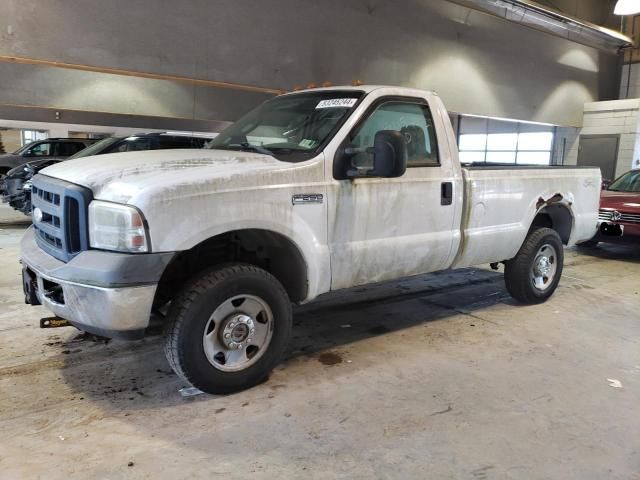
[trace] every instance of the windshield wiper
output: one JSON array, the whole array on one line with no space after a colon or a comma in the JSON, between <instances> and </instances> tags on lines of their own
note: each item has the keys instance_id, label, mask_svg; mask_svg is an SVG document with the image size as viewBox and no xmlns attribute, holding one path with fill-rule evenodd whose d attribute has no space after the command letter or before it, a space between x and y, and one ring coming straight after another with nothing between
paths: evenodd
<instances>
[{"instance_id":1,"label":"windshield wiper","mask_svg":"<svg viewBox=\"0 0 640 480\"><path fill-rule=\"evenodd\" d=\"M257 145L250 144L249 142L243 142L236 144L230 144L225 147L230 148L241 148L245 150L249 150L264 154L271 156L274 156L273 152L261 146Z\"/></svg>"}]
</instances>

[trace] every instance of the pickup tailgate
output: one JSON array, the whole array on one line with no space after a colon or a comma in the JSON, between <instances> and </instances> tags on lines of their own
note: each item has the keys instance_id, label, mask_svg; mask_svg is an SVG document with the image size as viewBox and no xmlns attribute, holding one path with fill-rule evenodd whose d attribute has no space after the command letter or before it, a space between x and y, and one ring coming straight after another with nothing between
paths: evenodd
<instances>
[{"instance_id":1,"label":"pickup tailgate","mask_svg":"<svg viewBox=\"0 0 640 480\"><path fill-rule=\"evenodd\" d=\"M521 246L537 213L552 205L565 207L571 215L570 237L563 239L568 246L592 238L596 232L601 184L600 169L572 167L524 167L470 167L462 169L464 182L464 207L461 231L462 241L454 267L461 267L506 260L514 257Z\"/></svg>"}]
</instances>

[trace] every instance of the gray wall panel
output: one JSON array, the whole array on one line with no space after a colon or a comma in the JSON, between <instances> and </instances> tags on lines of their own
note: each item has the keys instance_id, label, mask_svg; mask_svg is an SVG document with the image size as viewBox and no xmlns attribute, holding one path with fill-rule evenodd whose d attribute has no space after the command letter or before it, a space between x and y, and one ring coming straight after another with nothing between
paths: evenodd
<instances>
[{"instance_id":1,"label":"gray wall panel","mask_svg":"<svg viewBox=\"0 0 640 480\"><path fill-rule=\"evenodd\" d=\"M453 111L569 125L580 125L583 102L616 98L618 63L617 57L441 0L353 1L272 0L268 2L208 0L108 0L2 0L0 54L29 57L286 89L311 82L350 83L354 78L370 83L395 84L437 90ZM193 116L193 86L141 79L83 72L72 72L43 67L26 67L0 64L1 101L17 97L59 107L82 104L82 108L149 115ZM267 95L201 87L197 88L195 118L232 120L249 105L260 102ZM55 85L44 89L41 75Z\"/></svg>"}]
</instances>

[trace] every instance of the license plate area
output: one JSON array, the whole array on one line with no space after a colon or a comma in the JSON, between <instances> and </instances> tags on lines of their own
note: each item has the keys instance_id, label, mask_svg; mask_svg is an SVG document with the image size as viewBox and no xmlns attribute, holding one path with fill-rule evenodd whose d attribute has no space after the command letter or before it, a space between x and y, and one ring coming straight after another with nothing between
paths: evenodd
<instances>
[{"instance_id":1,"label":"license plate area","mask_svg":"<svg viewBox=\"0 0 640 480\"><path fill-rule=\"evenodd\" d=\"M605 236L620 237L624 235L624 227L625 226L613 223L603 222L600 226L600 233Z\"/></svg>"}]
</instances>

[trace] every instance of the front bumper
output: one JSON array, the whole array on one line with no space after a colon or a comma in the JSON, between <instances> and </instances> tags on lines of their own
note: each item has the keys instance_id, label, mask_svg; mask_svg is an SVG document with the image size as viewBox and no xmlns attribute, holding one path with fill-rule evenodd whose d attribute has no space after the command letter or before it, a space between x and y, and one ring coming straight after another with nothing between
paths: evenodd
<instances>
[{"instance_id":1,"label":"front bumper","mask_svg":"<svg viewBox=\"0 0 640 480\"><path fill-rule=\"evenodd\" d=\"M78 329L110 338L136 339L143 337L149 321L157 285L166 266L173 257L174 253L140 254L124 254L92 250L83 252L67 263L61 262L38 248L32 226L26 232L21 242L24 290L27 303L32 303L36 299L44 306L58 316L67 320Z\"/></svg>"}]
</instances>

